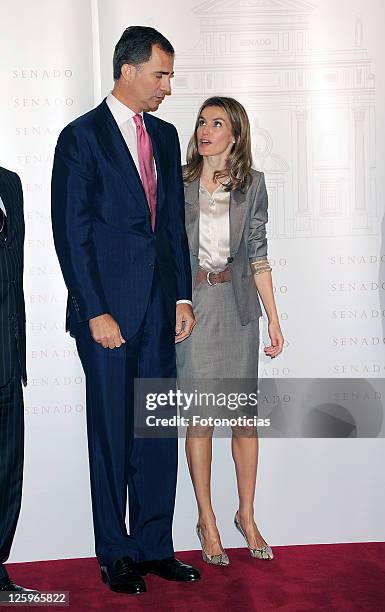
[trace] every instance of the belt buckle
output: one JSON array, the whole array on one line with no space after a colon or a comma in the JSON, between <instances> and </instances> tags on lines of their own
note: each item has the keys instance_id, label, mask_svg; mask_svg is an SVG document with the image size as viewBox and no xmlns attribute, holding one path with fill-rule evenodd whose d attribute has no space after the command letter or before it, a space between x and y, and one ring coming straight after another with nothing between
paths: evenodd
<instances>
[{"instance_id":1,"label":"belt buckle","mask_svg":"<svg viewBox=\"0 0 385 612\"><path fill-rule=\"evenodd\" d=\"M210 271L208 272L207 273L206 278L207 282L210 286L214 286L219 283L212 283L210 280L210 274L214 272Z\"/></svg>"}]
</instances>

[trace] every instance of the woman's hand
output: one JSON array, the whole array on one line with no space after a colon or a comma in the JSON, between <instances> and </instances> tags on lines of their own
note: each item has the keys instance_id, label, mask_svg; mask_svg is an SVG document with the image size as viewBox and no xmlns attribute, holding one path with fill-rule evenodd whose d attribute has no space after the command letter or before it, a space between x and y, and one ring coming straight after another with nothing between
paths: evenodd
<instances>
[{"instance_id":1,"label":"woman's hand","mask_svg":"<svg viewBox=\"0 0 385 612\"><path fill-rule=\"evenodd\" d=\"M281 331L280 326L278 321L273 321L268 324L268 333L271 341L271 345L267 347L264 347L265 354L271 358L275 357L282 352L283 348L284 339Z\"/></svg>"}]
</instances>

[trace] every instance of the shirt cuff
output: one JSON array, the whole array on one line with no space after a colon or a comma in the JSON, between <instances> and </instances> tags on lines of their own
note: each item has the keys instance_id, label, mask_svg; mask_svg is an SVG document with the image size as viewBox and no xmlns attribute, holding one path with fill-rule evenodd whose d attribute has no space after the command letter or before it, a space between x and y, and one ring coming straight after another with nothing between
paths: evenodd
<instances>
[{"instance_id":1,"label":"shirt cuff","mask_svg":"<svg viewBox=\"0 0 385 612\"><path fill-rule=\"evenodd\" d=\"M190 300L177 300L176 304L178 305L179 304L190 304L188 305L192 306L192 301Z\"/></svg>"}]
</instances>

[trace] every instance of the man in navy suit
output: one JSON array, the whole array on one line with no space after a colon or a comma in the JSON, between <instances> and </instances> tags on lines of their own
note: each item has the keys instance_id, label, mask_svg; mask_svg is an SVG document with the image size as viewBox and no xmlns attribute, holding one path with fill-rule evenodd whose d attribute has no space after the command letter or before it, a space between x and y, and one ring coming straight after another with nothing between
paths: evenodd
<instances>
[{"instance_id":1,"label":"man in navy suit","mask_svg":"<svg viewBox=\"0 0 385 612\"><path fill-rule=\"evenodd\" d=\"M168 40L153 28L134 26L126 29L116 46L114 56L114 89L98 107L72 122L60 134L55 153L52 181L52 217L55 246L68 290L67 328L75 338L86 378L88 443L96 554L101 566L102 578L112 590L138 594L146 590L142 575L152 572L168 580L191 581L199 579L199 571L174 559L172 529L177 467L177 438L138 438L133 435L134 378L175 378L175 341L182 341L190 334L195 322L191 306L191 275L188 246L184 223L184 201L178 137L174 126L147 113L157 110L166 95L170 95L175 51ZM128 535L125 522L128 487L130 528Z\"/></svg>"},{"instance_id":2,"label":"man in navy suit","mask_svg":"<svg viewBox=\"0 0 385 612\"><path fill-rule=\"evenodd\" d=\"M24 452L24 413L22 385L27 383L26 365L25 312L23 286L24 236L23 195L20 176L0 166L0 591L36 592L16 585L9 577L4 562L8 559L20 512L22 492Z\"/></svg>"}]
</instances>

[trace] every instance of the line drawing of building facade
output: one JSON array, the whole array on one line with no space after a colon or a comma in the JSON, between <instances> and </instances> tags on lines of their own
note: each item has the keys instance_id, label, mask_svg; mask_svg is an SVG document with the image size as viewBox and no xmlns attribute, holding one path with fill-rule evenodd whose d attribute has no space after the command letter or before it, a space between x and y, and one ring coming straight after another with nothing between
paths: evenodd
<instances>
[{"instance_id":1,"label":"line drawing of building facade","mask_svg":"<svg viewBox=\"0 0 385 612\"><path fill-rule=\"evenodd\" d=\"M269 196L269 236L275 238L356 235L373 235L379 232L376 203L375 79L367 49L363 47L363 26L361 16L356 17L354 44L350 49L325 50L313 49L309 47L309 17L318 6L305 0L206 0L191 11L200 21L200 37L196 47L176 56L176 74L173 85L173 93L165 115L181 126L182 150L186 150L188 139L193 129L192 119L204 99L215 94L235 97L244 104L248 112L252 130L254 167L265 172ZM185 125L192 126L188 134Z\"/></svg>"}]
</instances>

